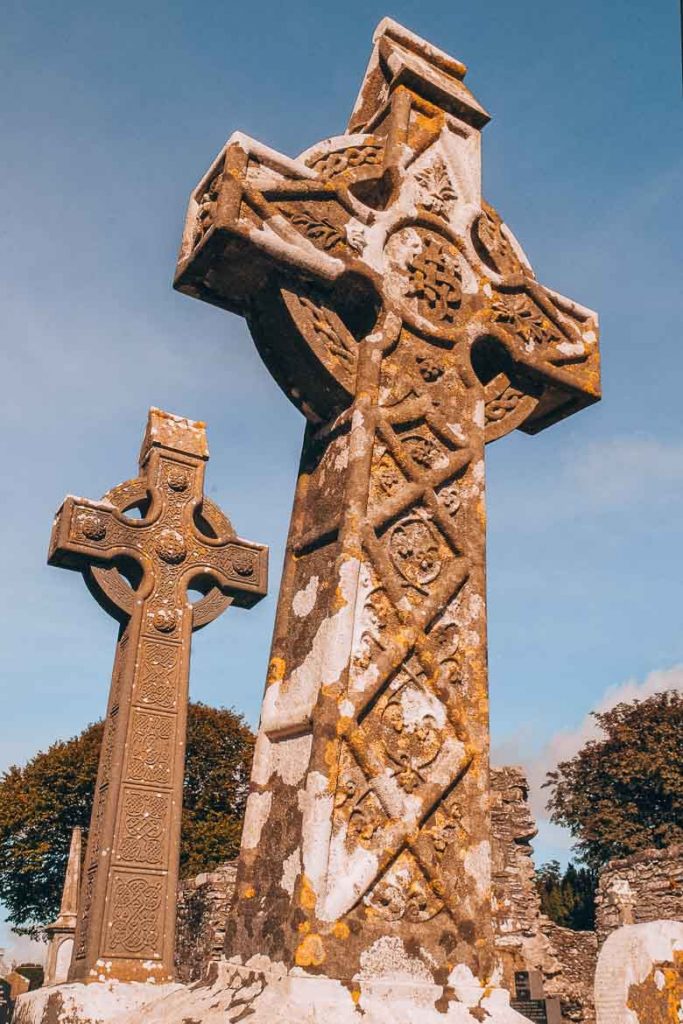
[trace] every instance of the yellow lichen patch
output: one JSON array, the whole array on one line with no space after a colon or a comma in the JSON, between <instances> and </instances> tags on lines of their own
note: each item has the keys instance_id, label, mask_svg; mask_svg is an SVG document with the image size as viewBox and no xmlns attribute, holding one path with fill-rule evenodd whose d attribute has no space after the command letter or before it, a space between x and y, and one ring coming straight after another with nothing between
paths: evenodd
<instances>
[{"instance_id":1,"label":"yellow lichen patch","mask_svg":"<svg viewBox=\"0 0 683 1024\"><path fill-rule=\"evenodd\" d=\"M351 996L354 1003L357 1004L359 1001L361 994L360 989L353 989L351 992Z\"/></svg>"},{"instance_id":2,"label":"yellow lichen patch","mask_svg":"<svg viewBox=\"0 0 683 1024\"><path fill-rule=\"evenodd\" d=\"M332 931L335 937L339 939L346 940L349 936L350 930L347 924L342 921L337 921L334 925Z\"/></svg>"},{"instance_id":3,"label":"yellow lichen patch","mask_svg":"<svg viewBox=\"0 0 683 1024\"><path fill-rule=\"evenodd\" d=\"M311 926L309 921L304 921L299 923L298 927L298 931L302 934L307 934L310 930Z\"/></svg>"},{"instance_id":4,"label":"yellow lichen patch","mask_svg":"<svg viewBox=\"0 0 683 1024\"><path fill-rule=\"evenodd\" d=\"M246 899L250 899L255 898L256 892L253 886L249 885L243 889L242 897Z\"/></svg>"},{"instance_id":5,"label":"yellow lichen patch","mask_svg":"<svg viewBox=\"0 0 683 1024\"><path fill-rule=\"evenodd\" d=\"M679 1011L683 1003L683 954L676 953L674 963L656 964L643 982L630 986L627 1007L636 1013L639 1024L679 1024L680 1018Z\"/></svg>"},{"instance_id":6,"label":"yellow lichen patch","mask_svg":"<svg viewBox=\"0 0 683 1024\"><path fill-rule=\"evenodd\" d=\"M317 898L314 890L310 882L305 875L302 875L302 879L299 898L301 907L312 910L316 907Z\"/></svg>"},{"instance_id":7,"label":"yellow lichen patch","mask_svg":"<svg viewBox=\"0 0 683 1024\"><path fill-rule=\"evenodd\" d=\"M281 682L284 678L286 670L286 664L284 659L280 657L273 657L270 661L268 671L267 682L268 686L277 682Z\"/></svg>"},{"instance_id":8,"label":"yellow lichen patch","mask_svg":"<svg viewBox=\"0 0 683 1024\"><path fill-rule=\"evenodd\" d=\"M295 953L295 961L297 965L302 967L311 966L319 966L325 961L325 952L323 943L319 934L308 934L299 945Z\"/></svg>"}]
</instances>

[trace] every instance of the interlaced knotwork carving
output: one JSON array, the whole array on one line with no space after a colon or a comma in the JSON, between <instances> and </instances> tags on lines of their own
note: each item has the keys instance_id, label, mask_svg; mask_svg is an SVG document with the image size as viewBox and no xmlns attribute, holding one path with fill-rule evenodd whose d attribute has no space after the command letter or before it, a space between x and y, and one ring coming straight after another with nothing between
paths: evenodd
<instances>
[{"instance_id":1,"label":"interlaced knotwork carving","mask_svg":"<svg viewBox=\"0 0 683 1024\"><path fill-rule=\"evenodd\" d=\"M407 267L410 273L410 280L406 295L410 297L416 297L421 314L437 323L452 322L462 300L461 274L450 246L432 233L422 235L422 249L408 259Z\"/></svg>"},{"instance_id":2,"label":"interlaced knotwork carving","mask_svg":"<svg viewBox=\"0 0 683 1024\"><path fill-rule=\"evenodd\" d=\"M134 781L166 785L170 784L172 755L175 727L175 720L171 717L144 713L136 711L133 716L133 721L129 759L129 776Z\"/></svg>"},{"instance_id":3,"label":"interlaced knotwork carving","mask_svg":"<svg viewBox=\"0 0 683 1024\"><path fill-rule=\"evenodd\" d=\"M247 818L249 841L241 856L237 888L242 897L229 955L271 954L291 965L315 967L352 984L373 941L390 935L410 944L428 971L448 972L463 957L477 976L490 978L493 966L488 889L487 719L484 537L483 444L517 427L534 431L597 397L596 325L591 315L537 284L513 236L480 197L476 132L487 117L458 79L447 104L438 97L449 88L442 57L394 27L382 32L345 139L323 142L295 162L241 138L227 147L235 209L243 209L206 240L200 256L182 256L176 277L179 289L247 316L260 351L279 384L308 420L261 727L268 758L258 759ZM309 768L283 764L310 737ZM534 315L508 305L514 295L524 295ZM294 885L289 875L297 856L303 863ZM239 169L259 159L259 177ZM442 911L453 919L429 925Z\"/></svg>"},{"instance_id":4,"label":"interlaced knotwork carving","mask_svg":"<svg viewBox=\"0 0 683 1024\"><path fill-rule=\"evenodd\" d=\"M107 954L113 956L130 956L160 959L163 883L161 879L148 876L130 876L119 874L114 877L111 918L107 946Z\"/></svg>"},{"instance_id":5,"label":"interlaced knotwork carving","mask_svg":"<svg viewBox=\"0 0 683 1024\"><path fill-rule=\"evenodd\" d=\"M355 365L356 353L351 341L340 332L328 311L317 305L308 297L302 296L299 301L301 305L308 315L311 325L316 336L336 359L340 360L346 367L351 368Z\"/></svg>"},{"instance_id":6,"label":"interlaced knotwork carving","mask_svg":"<svg viewBox=\"0 0 683 1024\"><path fill-rule=\"evenodd\" d=\"M143 790L126 790L122 820L122 830L117 859L149 865L161 865L163 861L163 848L168 826L169 799L167 795Z\"/></svg>"},{"instance_id":7,"label":"interlaced knotwork carving","mask_svg":"<svg viewBox=\"0 0 683 1024\"><path fill-rule=\"evenodd\" d=\"M342 174L350 168L369 166L376 166L381 164L382 154L382 145L378 143L367 143L359 146L350 146L344 149L331 152L314 160L310 165L315 172L322 178L329 179Z\"/></svg>"},{"instance_id":8,"label":"interlaced knotwork carving","mask_svg":"<svg viewBox=\"0 0 683 1024\"><path fill-rule=\"evenodd\" d=\"M226 517L203 496L203 465L207 456L203 425L152 410L141 454L140 477L112 489L101 503L69 497L55 519L50 555L51 563L87 571L95 594L125 622L117 648L86 857L87 877L79 912L77 961L72 972L73 980L88 979L92 970L100 971L106 948L116 960L111 974L126 980L171 980L173 968L173 935L182 790L185 706L191 631L221 613L232 600L249 606L265 592L265 549L237 539ZM105 566L124 555L139 566L136 592L122 582L116 568ZM196 574L207 587L207 594L193 606L186 589ZM125 876L110 870L113 863L145 866L145 878ZM194 520L198 506L207 532L202 533ZM142 518L130 518L125 512L139 507ZM159 961L158 969L150 969L147 960Z\"/></svg>"}]
</instances>

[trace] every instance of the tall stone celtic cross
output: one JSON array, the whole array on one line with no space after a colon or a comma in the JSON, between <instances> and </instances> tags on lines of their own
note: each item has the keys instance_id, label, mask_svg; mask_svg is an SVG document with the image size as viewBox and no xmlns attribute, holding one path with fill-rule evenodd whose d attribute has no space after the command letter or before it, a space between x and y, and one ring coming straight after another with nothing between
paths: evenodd
<instances>
[{"instance_id":1,"label":"tall stone celtic cross","mask_svg":"<svg viewBox=\"0 0 683 1024\"><path fill-rule=\"evenodd\" d=\"M225 947L230 955L260 954L353 984L362 970L389 971L396 950L441 985L455 964L486 980L493 971L489 836L488 713L486 654L484 445L518 428L532 434L599 399L599 365L596 314L538 283L520 245L480 192L480 130L490 118L463 83L465 66L387 19L376 31L372 57L346 133L323 141L292 160L241 134L233 135L192 195L174 284L180 291L245 316L265 364L307 420L238 872L238 902Z\"/></svg>"},{"instance_id":2,"label":"tall stone celtic cross","mask_svg":"<svg viewBox=\"0 0 683 1024\"><path fill-rule=\"evenodd\" d=\"M267 547L239 539L222 511L203 494L204 469L208 454L204 425L151 408L140 455L140 476L110 490L100 502L68 496L54 519L48 563L81 571L96 599L121 622L113 672L81 887L70 981L120 980L165 982L172 980L191 634L220 615L231 603L248 608L265 596L267 583ZM192 605L187 587L198 589L203 596ZM119 568L124 568L135 589L127 583ZM143 518L126 515L135 508Z\"/></svg>"}]
</instances>

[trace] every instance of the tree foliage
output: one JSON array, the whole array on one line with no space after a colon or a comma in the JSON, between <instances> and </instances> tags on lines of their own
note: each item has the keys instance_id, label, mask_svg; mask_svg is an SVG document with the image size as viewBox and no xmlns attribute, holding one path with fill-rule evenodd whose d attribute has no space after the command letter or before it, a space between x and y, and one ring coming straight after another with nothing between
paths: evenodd
<instances>
[{"instance_id":1,"label":"tree foliage","mask_svg":"<svg viewBox=\"0 0 683 1024\"><path fill-rule=\"evenodd\" d=\"M58 914L72 828L82 826L86 840L104 725L98 721L70 740L55 742L47 751L36 754L24 767L11 766L0 779L0 899L8 910L8 920L17 931L35 935ZM241 716L228 709L213 709L200 703L189 703L183 802L180 867L183 878L213 868L218 864L237 855L250 774L254 737Z\"/></svg>"},{"instance_id":2,"label":"tree foliage","mask_svg":"<svg viewBox=\"0 0 683 1024\"><path fill-rule=\"evenodd\" d=\"M576 866L571 862L563 874L559 862L551 861L538 868L535 875L535 884L540 896L542 912L558 925L575 930L593 930L595 926L595 895L597 878L595 872L588 868Z\"/></svg>"},{"instance_id":3,"label":"tree foliage","mask_svg":"<svg viewBox=\"0 0 683 1024\"><path fill-rule=\"evenodd\" d=\"M552 821L569 829L576 842L574 848L583 862L595 870L612 858L626 856L646 847L662 848L683 841L683 693L672 691L655 694L645 700L619 704L611 710L593 715L604 732L604 738L590 741L570 760L560 763L555 771L548 772L546 784L551 791L548 807Z\"/></svg>"}]
</instances>

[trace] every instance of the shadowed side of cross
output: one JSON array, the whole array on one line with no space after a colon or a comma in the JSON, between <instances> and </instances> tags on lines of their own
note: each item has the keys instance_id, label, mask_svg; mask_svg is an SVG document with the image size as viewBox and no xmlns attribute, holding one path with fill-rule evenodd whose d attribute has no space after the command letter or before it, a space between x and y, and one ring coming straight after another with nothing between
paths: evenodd
<instances>
[{"instance_id":1,"label":"shadowed side of cross","mask_svg":"<svg viewBox=\"0 0 683 1024\"><path fill-rule=\"evenodd\" d=\"M95 981L103 975L124 980L169 980L173 973L173 947L191 633L218 616L231 602L248 608L266 595L267 547L238 539L226 516L203 495L204 465L209 456L203 424L151 409L141 451L139 476L111 490L101 502L68 496L54 520L48 563L82 571L93 594L121 623L93 808L70 979ZM187 592L191 586L204 595L193 606ZM136 508L141 518L126 515Z\"/></svg>"},{"instance_id":2,"label":"shadowed side of cross","mask_svg":"<svg viewBox=\"0 0 683 1024\"><path fill-rule=\"evenodd\" d=\"M243 135L233 135L191 197L174 286L183 292L245 316L267 367L307 420L238 874L238 912L226 939L229 953L264 953L289 965L315 966L350 983L371 948L388 933L421 950L423 968L436 976L447 964L464 963L480 978L491 978L493 959L489 880L488 699L486 662L484 444L517 428L532 434L600 398L597 316L539 283L517 240L481 196L480 130L490 118L464 84L465 66L387 19L375 33L373 54L347 131L290 159Z\"/></svg>"}]
</instances>

